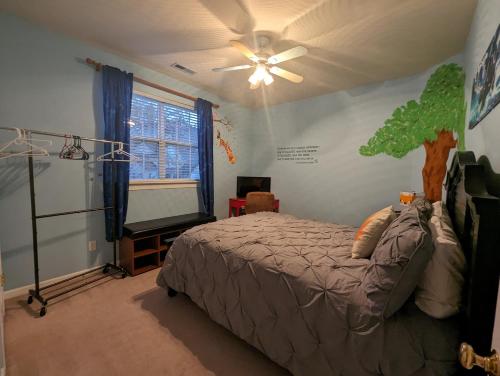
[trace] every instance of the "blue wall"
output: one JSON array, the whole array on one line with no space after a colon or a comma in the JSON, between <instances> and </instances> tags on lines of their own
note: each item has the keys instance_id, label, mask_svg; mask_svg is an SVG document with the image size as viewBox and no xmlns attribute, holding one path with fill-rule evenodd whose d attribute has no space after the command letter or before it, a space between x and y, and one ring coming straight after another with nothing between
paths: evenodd
<instances>
[{"instance_id":1,"label":"blue wall","mask_svg":"<svg viewBox=\"0 0 500 376\"><path fill-rule=\"evenodd\" d=\"M361 156L358 151L393 112L399 106L412 99L418 99L430 75L437 68L435 67L419 75L358 88L276 106L257 112L254 158L252 167L255 174L272 176L272 189L281 200L283 211L299 216L340 223L359 225L368 215L384 206L399 203L399 191L413 190L419 192L423 190L421 172L425 157L423 147L411 152L401 160L383 154L372 157ZM311 165L276 160L276 147L314 145L320 146L318 155L319 163ZM463 65L462 54L447 61Z\"/></svg>"},{"instance_id":2,"label":"blue wall","mask_svg":"<svg viewBox=\"0 0 500 376\"><path fill-rule=\"evenodd\" d=\"M100 105L100 75L78 60L89 57L132 72L151 81L221 104L220 114L229 117L235 126L233 148L238 157L237 165L228 165L224 150L215 147L216 215L222 217L227 215L227 198L234 195L237 175L248 174L251 149L246 143L250 129L252 112L240 106L222 101L213 95L80 42L39 28L13 16L3 13L0 17L0 50L2 54L0 61L0 126L20 127L70 133L92 137L102 137L102 115ZM6 290L33 283L32 248L27 167L26 159L0 159L0 241L2 245L2 258L7 281ZM111 259L111 246L104 241L104 226L102 213L59 217L39 221L41 279L45 279L85 269ZM38 213L47 213L102 205L101 166L82 162L60 160L54 157L39 159L36 163L36 188ZM196 188L130 191L128 222L193 212L198 210ZM97 252L87 252L88 240L97 240ZM14 137L10 132L0 132L0 142ZM60 140L54 139L53 153L58 153L62 145ZM161 96L165 94L142 86L140 90ZM87 151L93 151L93 144L87 144Z\"/></svg>"}]
</instances>

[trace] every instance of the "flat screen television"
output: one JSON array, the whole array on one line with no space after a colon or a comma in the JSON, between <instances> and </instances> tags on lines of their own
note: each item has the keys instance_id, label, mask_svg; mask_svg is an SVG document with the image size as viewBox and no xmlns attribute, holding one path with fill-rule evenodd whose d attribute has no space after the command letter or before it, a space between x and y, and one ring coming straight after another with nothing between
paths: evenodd
<instances>
[{"instance_id":1,"label":"flat screen television","mask_svg":"<svg viewBox=\"0 0 500 376\"><path fill-rule=\"evenodd\" d=\"M237 176L237 198L245 198L248 192L271 192L271 177L255 177L241 176Z\"/></svg>"}]
</instances>

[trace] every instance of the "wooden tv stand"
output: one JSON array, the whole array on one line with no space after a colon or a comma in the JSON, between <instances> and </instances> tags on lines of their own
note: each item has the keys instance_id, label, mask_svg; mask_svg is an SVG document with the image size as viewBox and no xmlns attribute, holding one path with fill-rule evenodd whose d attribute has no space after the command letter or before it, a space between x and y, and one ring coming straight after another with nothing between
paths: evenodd
<instances>
[{"instance_id":1,"label":"wooden tv stand","mask_svg":"<svg viewBox=\"0 0 500 376\"><path fill-rule=\"evenodd\" d=\"M132 275L137 275L161 266L169 248L177 236L181 234L185 231L195 226L215 221L216 217L207 215L200 213L193 213L191 214L181 215L146 221L126 224L123 229L124 235L120 242L120 265L126 269Z\"/></svg>"}]
</instances>

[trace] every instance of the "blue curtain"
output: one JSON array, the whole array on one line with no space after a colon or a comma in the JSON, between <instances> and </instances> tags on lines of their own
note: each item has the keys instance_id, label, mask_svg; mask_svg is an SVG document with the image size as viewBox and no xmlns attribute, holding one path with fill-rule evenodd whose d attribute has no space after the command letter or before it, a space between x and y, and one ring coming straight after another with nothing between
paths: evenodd
<instances>
[{"instance_id":1,"label":"blue curtain","mask_svg":"<svg viewBox=\"0 0 500 376\"><path fill-rule=\"evenodd\" d=\"M198 133L199 172L200 176L200 191L201 211L206 214L210 215L214 215L214 180L213 157L213 126L212 103L203 99L198 98L195 103L195 110L197 115Z\"/></svg>"},{"instance_id":2,"label":"blue curtain","mask_svg":"<svg viewBox=\"0 0 500 376\"><path fill-rule=\"evenodd\" d=\"M121 71L116 68L108 66L104 66L102 79L103 95L103 107L105 131L104 136L106 140L120 141L124 143L124 150L129 152L130 148L130 133L129 122L131 111L133 80L133 74ZM126 219L128 200L129 178L129 163L117 162L115 165L115 197L116 219L115 236L119 240L122 236L123 225ZM113 200L112 194L113 190L112 184L113 178L113 163L104 161L103 173L104 206L112 206ZM105 210L106 230L106 237L107 241L113 241L113 214L112 210ZM111 151L111 146L105 143L104 152L107 153Z\"/></svg>"}]
</instances>

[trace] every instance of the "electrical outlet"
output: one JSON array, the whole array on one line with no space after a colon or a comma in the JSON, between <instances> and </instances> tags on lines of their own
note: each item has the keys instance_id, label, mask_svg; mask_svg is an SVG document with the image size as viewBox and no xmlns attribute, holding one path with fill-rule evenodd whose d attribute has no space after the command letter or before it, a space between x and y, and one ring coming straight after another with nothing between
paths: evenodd
<instances>
[{"instance_id":1,"label":"electrical outlet","mask_svg":"<svg viewBox=\"0 0 500 376\"><path fill-rule=\"evenodd\" d=\"M88 242L88 251L93 252L94 250L95 252L97 247L96 243L96 240L92 240Z\"/></svg>"}]
</instances>

